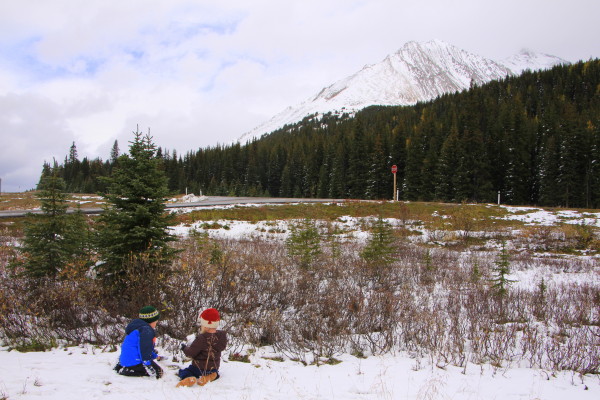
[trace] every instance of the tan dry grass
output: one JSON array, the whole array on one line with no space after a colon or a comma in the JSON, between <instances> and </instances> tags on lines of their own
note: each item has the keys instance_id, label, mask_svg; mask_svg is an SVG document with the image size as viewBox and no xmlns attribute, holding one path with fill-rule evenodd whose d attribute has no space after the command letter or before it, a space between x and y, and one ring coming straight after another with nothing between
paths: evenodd
<instances>
[{"instance_id":1,"label":"tan dry grass","mask_svg":"<svg viewBox=\"0 0 600 400\"><path fill-rule=\"evenodd\" d=\"M9 210L29 210L38 209L40 206L40 202L36 196L38 192L36 191L28 191L30 192L14 193L3 193L0 197L0 211ZM104 204L103 200L100 196L93 194L70 194L69 203L69 207L76 208L78 203L81 203L81 208L92 207L100 207Z\"/></svg>"}]
</instances>

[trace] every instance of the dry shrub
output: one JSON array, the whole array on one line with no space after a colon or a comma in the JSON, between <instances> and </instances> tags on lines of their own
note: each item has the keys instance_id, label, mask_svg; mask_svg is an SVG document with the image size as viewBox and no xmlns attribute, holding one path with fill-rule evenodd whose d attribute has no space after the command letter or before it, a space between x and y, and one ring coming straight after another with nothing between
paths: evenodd
<instances>
[{"instance_id":1,"label":"dry shrub","mask_svg":"<svg viewBox=\"0 0 600 400\"><path fill-rule=\"evenodd\" d=\"M466 240L470 239L478 224L477 214L474 207L466 204L462 204L461 206L457 207L451 212L450 216L450 220L452 224L454 230L458 231L459 236L462 240Z\"/></svg>"},{"instance_id":2,"label":"dry shrub","mask_svg":"<svg viewBox=\"0 0 600 400\"><path fill-rule=\"evenodd\" d=\"M417 357L428 357L431 363L440 367L488 362L498 368L511 366L523 361L540 368L569 369L583 373L598 373L600 361L600 291L594 284L566 284L524 289L512 288L501 298L491 291L487 279L495 254L482 252L463 253L447 248L424 248L407 240L398 243L396 257L390 265L374 274L360 257L361 246L351 242L338 242L335 257L322 256L311 270L300 269L289 259L283 242L259 240L217 240L204 235L193 235L179 243L180 256L157 281L161 285L144 287L141 277L131 277L140 289L139 295L116 299L75 268L68 279L46 282L36 288L30 281L12 275L3 268L0 272L0 336L5 340L27 339L31 344L49 342L54 338L76 342L117 343L121 338L123 326L145 303L157 305L163 314L158 333L180 340L195 332L198 312L207 307L217 307L222 315L224 329L228 331L232 348L270 345L277 351L302 361L321 363L347 351L362 355L405 351ZM595 261L547 260L517 255L513 261L516 269L542 268L549 272L594 272ZM164 340L165 348L175 351L175 342ZM473 271L475 264L479 273L475 280Z\"/></svg>"},{"instance_id":3,"label":"dry shrub","mask_svg":"<svg viewBox=\"0 0 600 400\"><path fill-rule=\"evenodd\" d=\"M559 245L557 246L558 250L570 252L576 250L587 250L598 251L599 247L598 248L597 228L586 224L563 224L556 228L557 234L556 234L559 238Z\"/></svg>"},{"instance_id":4,"label":"dry shrub","mask_svg":"<svg viewBox=\"0 0 600 400\"><path fill-rule=\"evenodd\" d=\"M543 367L556 371L567 370L577 371L582 374L598 374L600 369L600 337L597 329L588 328L582 329L570 329L559 335L554 335L546 342L545 349L547 363Z\"/></svg>"},{"instance_id":5,"label":"dry shrub","mask_svg":"<svg viewBox=\"0 0 600 400\"><path fill-rule=\"evenodd\" d=\"M534 250L538 250L547 251L559 248L559 243L563 242L564 237L556 227L548 225L528 225L521 229L519 238L524 241L527 248Z\"/></svg>"},{"instance_id":6,"label":"dry shrub","mask_svg":"<svg viewBox=\"0 0 600 400\"><path fill-rule=\"evenodd\" d=\"M15 275L5 270L0 281L2 287L0 299L0 337L10 345L21 347L37 343L51 347L60 339L72 344L89 343L111 343L121 336L121 328L116 328L119 319L112 316L101 303L107 297L98 284L79 273L70 274L68 279L34 279Z\"/></svg>"},{"instance_id":7,"label":"dry shrub","mask_svg":"<svg viewBox=\"0 0 600 400\"><path fill-rule=\"evenodd\" d=\"M396 212L392 215L400 221L403 227L407 225L413 216L413 214L405 202L399 202L397 206Z\"/></svg>"}]
</instances>

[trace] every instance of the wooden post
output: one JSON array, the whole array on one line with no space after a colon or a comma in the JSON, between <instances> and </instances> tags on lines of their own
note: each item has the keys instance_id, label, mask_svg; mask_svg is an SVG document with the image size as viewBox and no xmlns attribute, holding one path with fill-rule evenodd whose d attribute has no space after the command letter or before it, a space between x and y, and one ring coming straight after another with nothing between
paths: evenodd
<instances>
[{"instance_id":1,"label":"wooden post","mask_svg":"<svg viewBox=\"0 0 600 400\"><path fill-rule=\"evenodd\" d=\"M391 170L394 176L393 199L395 201L399 200L398 199L397 190L397 174L396 176L397 170L397 166L395 165L394 164L391 168Z\"/></svg>"}]
</instances>

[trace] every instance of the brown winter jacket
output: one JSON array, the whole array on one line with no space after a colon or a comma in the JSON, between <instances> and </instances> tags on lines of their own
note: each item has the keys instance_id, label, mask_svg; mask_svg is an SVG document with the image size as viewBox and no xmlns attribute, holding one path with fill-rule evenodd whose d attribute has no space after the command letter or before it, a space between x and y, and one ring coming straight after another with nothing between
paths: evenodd
<instances>
[{"instance_id":1,"label":"brown winter jacket","mask_svg":"<svg viewBox=\"0 0 600 400\"><path fill-rule=\"evenodd\" d=\"M193 364L201 370L218 370L220 365L221 352L226 348L227 342L227 336L225 332L219 330L215 333L204 333L198 334L190 346L185 347L183 351L185 355L193 359Z\"/></svg>"}]
</instances>

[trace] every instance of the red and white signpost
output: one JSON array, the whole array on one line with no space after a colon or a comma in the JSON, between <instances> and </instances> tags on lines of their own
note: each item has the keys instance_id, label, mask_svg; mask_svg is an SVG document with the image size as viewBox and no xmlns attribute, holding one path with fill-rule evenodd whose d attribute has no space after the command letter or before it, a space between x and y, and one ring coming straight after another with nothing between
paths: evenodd
<instances>
[{"instance_id":1,"label":"red and white signpost","mask_svg":"<svg viewBox=\"0 0 600 400\"><path fill-rule=\"evenodd\" d=\"M394 181L393 196L393 200L395 201L399 200L397 198L397 182L396 177L397 169L397 165L392 165L391 170L394 176Z\"/></svg>"}]
</instances>

